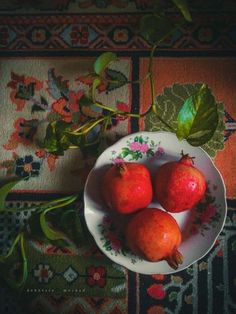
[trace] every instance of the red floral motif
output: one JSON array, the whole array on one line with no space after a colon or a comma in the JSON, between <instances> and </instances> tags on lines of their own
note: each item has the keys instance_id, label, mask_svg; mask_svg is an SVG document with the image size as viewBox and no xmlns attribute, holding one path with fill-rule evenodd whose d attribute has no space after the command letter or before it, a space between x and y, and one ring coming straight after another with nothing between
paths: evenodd
<instances>
[{"instance_id":1,"label":"red floral motif","mask_svg":"<svg viewBox=\"0 0 236 314\"><path fill-rule=\"evenodd\" d=\"M13 127L16 131L12 133L9 140L8 139L8 143L3 145L3 147L7 150L12 150L17 148L19 143L20 143L26 146L30 145L37 130L37 125L38 119L26 120L23 118L18 118L14 123Z\"/></svg>"},{"instance_id":2,"label":"red floral motif","mask_svg":"<svg viewBox=\"0 0 236 314\"><path fill-rule=\"evenodd\" d=\"M46 159L48 166L50 171L53 171L55 169L56 165L56 161L58 160L58 156L57 156L53 154L51 154L44 150L37 150L39 151L35 151L37 152L35 153L38 158Z\"/></svg>"},{"instance_id":3,"label":"red floral motif","mask_svg":"<svg viewBox=\"0 0 236 314\"><path fill-rule=\"evenodd\" d=\"M87 284L90 286L98 285L101 288L105 286L106 284L106 270L105 268L101 266L97 267L91 266L86 269L87 276L88 276L86 280Z\"/></svg>"},{"instance_id":4,"label":"red floral motif","mask_svg":"<svg viewBox=\"0 0 236 314\"><path fill-rule=\"evenodd\" d=\"M75 92L71 91L69 94L69 101L68 101L63 97L60 98L54 102L53 102L52 106L52 110L55 112L59 113L64 121L69 123L72 122L72 113L74 112L78 112L79 106L79 102L80 98L85 94L81 91Z\"/></svg>"},{"instance_id":5,"label":"red floral motif","mask_svg":"<svg viewBox=\"0 0 236 314\"><path fill-rule=\"evenodd\" d=\"M84 45L88 44L89 38L89 31L87 26L85 25L78 26L80 25L76 26L73 26L71 30L70 36L71 38L71 42L73 45L77 45L79 44Z\"/></svg>"},{"instance_id":6,"label":"red floral motif","mask_svg":"<svg viewBox=\"0 0 236 314\"><path fill-rule=\"evenodd\" d=\"M164 286L161 284L155 284L151 285L147 290L147 293L152 297L155 299L160 300L164 298L165 298L166 293L164 289Z\"/></svg>"},{"instance_id":7,"label":"red floral motif","mask_svg":"<svg viewBox=\"0 0 236 314\"><path fill-rule=\"evenodd\" d=\"M166 277L165 275L161 274L155 274L151 275L152 278L158 281L164 281Z\"/></svg>"},{"instance_id":8,"label":"red floral motif","mask_svg":"<svg viewBox=\"0 0 236 314\"><path fill-rule=\"evenodd\" d=\"M16 109L17 111L21 111L24 107L28 99L23 98L19 97L18 91L19 92L20 87L27 89L31 86L33 86L34 90L38 90L42 89L44 83L32 77L26 77L23 75L19 75L13 72L11 72L11 80L7 85L7 87L9 87L13 89L10 94L10 97L13 103L16 104L17 108Z\"/></svg>"},{"instance_id":9,"label":"red floral motif","mask_svg":"<svg viewBox=\"0 0 236 314\"><path fill-rule=\"evenodd\" d=\"M129 39L129 31L125 28L118 28L116 29L115 30L113 36L114 41L121 44L126 43Z\"/></svg>"}]
</instances>

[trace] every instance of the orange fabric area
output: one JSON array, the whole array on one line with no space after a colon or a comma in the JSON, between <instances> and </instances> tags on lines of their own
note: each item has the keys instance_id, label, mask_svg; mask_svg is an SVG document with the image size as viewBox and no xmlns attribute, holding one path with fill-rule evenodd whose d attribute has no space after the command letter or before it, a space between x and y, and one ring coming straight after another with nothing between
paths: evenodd
<instances>
[{"instance_id":1,"label":"orange fabric area","mask_svg":"<svg viewBox=\"0 0 236 314\"><path fill-rule=\"evenodd\" d=\"M217 58L207 57L180 57L176 58L168 57L156 57L154 63L155 89L156 95L162 93L164 88L175 83L191 83L202 82L207 83L212 90L218 102L223 102L225 106L225 110L236 120L236 58L222 57ZM215 158L215 164L220 171L225 181L228 198L236 198L236 182L235 178L236 168L236 133L230 136L223 151L218 152ZM147 80L140 87L140 108L141 112L146 111L151 102L151 98L149 81ZM140 78L144 77L148 70L149 58L143 58L140 63ZM144 129L143 120L140 123L140 128Z\"/></svg>"}]
</instances>

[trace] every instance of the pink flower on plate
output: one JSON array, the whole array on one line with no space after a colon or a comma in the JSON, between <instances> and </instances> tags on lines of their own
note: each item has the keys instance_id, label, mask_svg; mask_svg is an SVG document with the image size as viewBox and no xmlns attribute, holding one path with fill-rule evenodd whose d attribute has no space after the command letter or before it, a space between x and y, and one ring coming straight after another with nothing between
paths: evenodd
<instances>
[{"instance_id":1,"label":"pink flower on plate","mask_svg":"<svg viewBox=\"0 0 236 314\"><path fill-rule=\"evenodd\" d=\"M117 252L118 251L121 249L121 244L119 240L115 234L111 232L110 231L107 235L107 237L110 242L110 244L113 250Z\"/></svg>"},{"instance_id":2,"label":"pink flower on plate","mask_svg":"<svg viewBox=\"0 0 236 314\"><path fill-rule=\"evenodd\" d=\"M157 151L156 151L154 156L157 157L159 157L163 155L164 153L164 149L162 147L158 147Z\"/></svg>"},{"instance_id":3,"label":"pink flower on plate","mask_svg":"<svg viewBox=\"0 0 236 314\"><path fill-rule=\"evenodd\" d=\"M149 148L148 144L144 143L143 142L140 146L140 150L142 153L146 153L149 149Z\"/></svg>"},{"instance_id":4,"label":"pink flower on plate","mask_svg":"<svg viewBox=\"0 0 236 314\"><path fill-rule=\"evenodd\" d=\"M113 160L114 164L120 164L124 163L124 159L119 157L118 157Z\"/></svg>"},{"instance_id":5,"label":"pink flower on plate","mask_svg":"<svg viewBox=\"0 0 236 314\"><path fill-rule=\"evenodd\" d=\"M140 151L141 144L138 142L133 142L131 143L130 144L130 149L133 151Z\"/></svg>"},{"instance_id":6,"label":"pink flower on plate","mask_svg":"<svg viewBox=\"0 0 236 314\"><path fill-rule=\"evenodd\" d=\"M201 217L200 218L202 223L206 223L207 222L215 215L216 211L216 207L214 205L210 204L206 207L206 208Z\"/></svg>"}]
</instances>

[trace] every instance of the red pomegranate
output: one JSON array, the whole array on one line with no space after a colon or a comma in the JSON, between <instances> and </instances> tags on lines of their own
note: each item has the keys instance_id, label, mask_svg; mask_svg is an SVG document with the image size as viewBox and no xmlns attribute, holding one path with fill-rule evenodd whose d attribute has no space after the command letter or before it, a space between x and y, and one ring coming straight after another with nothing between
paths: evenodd
<instances>
[{"instance_id":1,"label":"red pomegranate","mask_svg":"<svg viewBox=\"0 0 236 314\"><path fill-rule=\"evenodd\" d=\"M128 223L126 229L126 237L128 245L133 252L145 258L149 261L154 262L162 260L166 260L172 268L177 269L179 264L181 264L183 260L183 255L177 250L181 242L181 232L177 223L173 217L169 213L157 208L147 208L134 215Z\"/></svg>"},{"instance_id":2,"label":"red pomegranate","mask_svg":"<svg viewBox=\"0 0 236 314\"><path fill-rule=\"evenodd\" d=\"M125 162L118 164L112 165L105 173L104 177L102 179L102 194L105 201L109 208L119 213L126 214L132 213L140 209L147 207L150 202L151 202L153 193L152 192L152 186L150 174L147 168L142 164L137 163L133 162Z\"/></svg>"},{"instance_id":3,"label":"red pomegranate","mask_svg":"<svg viewBox=\"0 0 236 314\"><path fill-rule=\"evenodd\" d=\"M157 169L155 177L155 191L157 199L163 208L168 211L174 213L181 212L194 207L203 197L205 193L206 189L206 180L204 174L200 170L195 167L193 163L193 159L187 155L182 154L182 158L178 161L169 162L164 164Z\"/></svg>"}]
</instances>

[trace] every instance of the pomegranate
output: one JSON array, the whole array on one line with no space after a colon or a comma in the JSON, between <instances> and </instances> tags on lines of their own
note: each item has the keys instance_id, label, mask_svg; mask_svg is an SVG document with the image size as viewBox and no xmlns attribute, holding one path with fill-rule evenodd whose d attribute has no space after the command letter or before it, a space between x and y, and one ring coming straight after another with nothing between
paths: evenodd
<instances>
[{"instance_id":1,"label":"pomegranate","mask_svg":"<svg viewBox=\"0 0 236 314\"><path fill-rule=\"evenodd\" d=\"M124 162L117 164L113 165L106 171L104 176L102 179L102 194L107 205L111 209L119 213L126 214L132 213L140 209L144 208L151 202L153 193L152 190L151 176L147 168L142 164L137 163L133 162Z\"/></svg>"},{"instance_id":2,"label":"pomegranate","mask_svg":"<svg viewBox=\"0 0 236 314\"><path fill-rule=\"evenodd\" d=\"M188 154L184 155L182 152L182 158L178 161L168 162L158 168L156 172L155 179L155 191L157 199L163 208L168 211L174 213L181 212L194 207L203 197L205 193L206 189L206 180L203 173L193 165L193 159Z\"/></svg>"},{"instance_id":3,"label":"pomegranate","mask_svg":"<svg viewBox=\"0 0 236 314\"><path fill-rule=\"evenodd\" d=\"M145 258L149 261L154 262L164 260L166 260L172 268L177 269L179 264L181 264L183 260L183 255L177 250L181 242L181 232L177 223L173 217L169 213L157 208L147 208L134 215L128 223L126 229L126 237L128 245L133 252Z\"/></svg>"}]
</instances>

